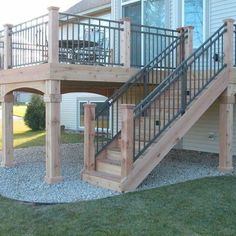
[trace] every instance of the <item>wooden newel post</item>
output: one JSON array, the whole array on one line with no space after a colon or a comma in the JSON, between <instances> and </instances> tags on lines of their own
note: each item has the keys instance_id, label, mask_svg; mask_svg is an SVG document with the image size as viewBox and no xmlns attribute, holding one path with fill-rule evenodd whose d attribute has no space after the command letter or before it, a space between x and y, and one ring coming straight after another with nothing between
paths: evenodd
<instances>
[{"instance_id":1,"label":"wooden newel post","mask_svg":"<svg viewBox=\"0 0 236 236\"><path fill-rule=\"evenodd\" d=\"M226 31L224 34L224 60L227 65L228 65L227 68L229 70L229 74L231 72L233 64L233 50L232 50L234 47L233 43L234 31L234 20L232 19L227 19L223 21L225 23Z\"/></svg>"},{"instance_id":2,"label":"wooden newel post","mask_svg":"<svg viewBox=\"0 0 236 236\"><path fill-rule=\"evenodd\" d=\"M51 6L51 7L48 8L49 13L48 40L48 62L51 63L58 63L59 61L59 9L60 8Z\"/></svg>"},{"instance_id":3,"label":"wooden newel post","mask_svg":"<svg viewBox=\"0 0 236 236\"><path fill-rule=\"evenodd\" d=\"M127 177L133 166L133 142L134 126L133 113L135 106L134 104L122 104L121 107L122 120L121 127L121 153L122 157L121 164L121 177L123 178Z\"/></svg>"},{"instance_id":4,"label":"wooden newel post","mask_svg":"<svg viewBox=\"0 0 236 236\"><path fill-rule=\"evenodd\" d=\"M13 25L9 24L5 24L7 25L4 25L4 69L8 69L11 68L12 64L12 31Z\"/></svg>"},{"instance_id":5,"label":"wooden newel post","mask_svg":"<svg viewBox=\"0 0 236 236\"><path fill-rule=\"evenodd\" d=\"M129 18L125 18L124 20L123 18L123 29L124 29L121 33L121 37L120 54L120 60L122 64L123 62L124 67L129 68L130 68L131 64L131 22Z\"/></svg>"},{"instance_id":6,"label":"wooden newel post","mask_svg":"<svg viewBox=\"0 0 236 236\"><path fill-rule=\"evenodd\" d=\"M95 146L94 142L95 134L95 109L96 105L94 104L84 104L84 170L87 171L95 170Z\"/></svg>"},{"instance_id":7,"label":"wooden newel post","mask_svg":"<svg viewBox=\"0 0 236 236\"><path fill-rule=\"evenodd\" d=\"M177 28L177 31L179 32L179 36L181 39L181 41L178 51L179 64L180 63L183 61L192 54L193 50L193 31L194 27L192 26L187 26L183 27ZM185 35L185 33L187 30L187 35Z\"/></svg>"}]
</instances>

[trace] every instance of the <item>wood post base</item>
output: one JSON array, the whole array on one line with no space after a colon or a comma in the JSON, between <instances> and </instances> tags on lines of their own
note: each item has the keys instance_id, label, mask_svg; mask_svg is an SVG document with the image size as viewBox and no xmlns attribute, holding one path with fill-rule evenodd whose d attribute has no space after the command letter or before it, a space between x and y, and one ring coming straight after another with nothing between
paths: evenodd
<instances>
[{"instance_id":1,"label":"wood post base","mask_svg":"<svg viewBox=\"0 0 236 236\"><path fill-rule=\"evenodd\" d=\"M6 163L2 162L1 161L0 167L5 168L11 168L15 166L15 162Z\"/></svg>"},{"instance_id":2,"label":"wood post base","mask_svg":"<svg viewBox=\"0 0 236 236\"><path fill-rule=\"evenodd\" d=\"M59 183L63 181L63 177L61 176L53 177L49 177L45 176L44 179L47 184L54 184Z\"/></svg>"},{"instance_id":3,"label":"wood post base","mask_svg":"<svg viewBox=\"0 0 236 236\"><path fill-rule=\"evenodd\" d=\"M218 169L219 171L224 173L228 173L232 172L234 168L232 167L218 167Z\"/></svg>"}]
</instances>

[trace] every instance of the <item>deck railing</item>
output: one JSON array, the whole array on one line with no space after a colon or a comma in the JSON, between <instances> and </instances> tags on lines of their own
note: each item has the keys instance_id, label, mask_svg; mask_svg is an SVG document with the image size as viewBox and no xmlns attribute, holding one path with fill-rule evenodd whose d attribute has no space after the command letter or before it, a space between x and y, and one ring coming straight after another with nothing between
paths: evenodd
<instances>
[{"instance_id":1,"label":"deck railing","mask_svg":"<svg viewBox=\"0 0 236 236\"><path fill-rule=\"evenodd\" d=\"M226 31L226 24L224 24L190 56L185 60L157 87L141 102L136 107L134 111L134 138L133 145L134 161L172 124L175 119L185 113L185 111L191 103L226 66L224 50L224 34Z\"/></svg>"},{"instance_id":2,"label":"deck railing","mask_svg":"<svg viewBox=\"0 0 236 236\"><path fill-rule=\"evenodd\" d=\"M15 26L12 29L12 68L43 63L48 62L48 14L41 16L31 20Z\"/></svg>"},{"instance_id":3,"label":"deck railing","mask_svg":"<svg viewBox=\"0 0 236 236\"><path fill-rule=\"evenodd\" d=\"M129 19L125 19L118 21L103 19L92 17L63 13L59 13L57 8L49 8L49 14L44 15L15 26L9 26L8 32L9 32L7 44L9 50L5 50L10 54L6 57L8 62L8 68L14 68L50 62L57 62L71 64L80 64L108 66L123 66L128 67L132 66L139 67L143 67L154 58L178 37L178 31L167 29L149 26L132 24ZM53 35L53 40L50 36L50 31ZM3 47L3 43L1 43L0 47ZM58 51L54 48L58 47ZM58 44L53 42L58 41Z\"/></svg>"},{"instance_id":4,"label":"deck railing","mask_svg":"<svg viewBox=\"0 0 236 236\"><path fill-rule=\"evenodd\" d=\"M152 60L161 52L166 48L179 36L179 32L176 30L169 29L157 27L143 25L131 24L131 66L138 67L142 67Z\"/></svg>"},{"instance_id":5,"label":"deck railing","mask_svg":"<svg viewBox=\"0 0 236 236\"><path fill-rule=\"evenodd\" d=\"M122 65L121 58L121 35L124 30L122 21L116 21L83 16L60 13L59 17L60 21L59 44L59 61L64 63L81 64L90 64L105 65Z\"/></svg>"},{"instance_id":6,"label":"deck railing","mask_svg":"<svg viewBox=\"0 0 236 236\"><path fill-rule=\"evenodd\" d=\"M182 37L178 37L166 48L157 56L152 60L136 74L127 81L119 90L106 100L104 105L97 113L95 119L96 127L95 136L100 137L95 140L95 150L97 155L110 143L113 138L119 135L121 127L121 119L120 121L121 113L121 104L138 104L150 93L170 74L173 72L180 62L180 57L178 56L181 47L185 44L185 40L187 36L187 31L184 31Z\"/></svg>"}]
</instances>

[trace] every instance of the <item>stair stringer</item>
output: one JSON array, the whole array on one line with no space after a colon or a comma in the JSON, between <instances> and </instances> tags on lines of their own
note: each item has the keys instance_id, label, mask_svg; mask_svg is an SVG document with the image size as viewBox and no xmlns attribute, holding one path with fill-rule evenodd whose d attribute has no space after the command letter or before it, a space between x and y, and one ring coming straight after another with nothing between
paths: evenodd
<instances>
[{"instance_id":1,"label":"stair stringer","mask_svg":"<svg viewBox=\"0 0 236 236\"><path fill-rule=\"evenodd\" d=\"M222 93L228 86L227 69L225 69L220 73L216 77L199 95L192 103L185 113L173 123L173 125L164 132L159 139L150 146L143 155L138 158L133 164L133 168L127 177L121 181L120 187L122 192L130 191L136 189L143 181L148 175L160 162L168 153L178 142L189 130L199 119Z\"/></svg>"}]
</instances>

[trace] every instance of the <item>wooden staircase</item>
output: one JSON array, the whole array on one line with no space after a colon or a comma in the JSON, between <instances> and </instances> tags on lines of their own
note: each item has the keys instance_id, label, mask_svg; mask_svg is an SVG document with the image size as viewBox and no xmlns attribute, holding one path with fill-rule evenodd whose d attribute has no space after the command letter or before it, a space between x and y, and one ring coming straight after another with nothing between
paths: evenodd
<instances>
[{"instance_id":1,"label":"wooden staircase","mask_svg":"<svg viewBox=\"0 0 236 236\"><path fill-rule=\"evenodd\" d=\"M112 124L121 120L121 125L116 127L117 133L108 141L97 151L96 159L93 150L93 143L85 144L85 147L87 156L85 168L82 172L82 179L98 186L121 192L134 190L162 160L167 154L183 137L216 100L225 90L229 82L230 66L231 59L226 57L225 61L212 61L216 53L219 55L228 55L224 48L224 44L223 37L226 31L224 23L201 47L185 60L158 85L150 91L143 90L149 86L148 82L152 81L152 72L159 62L154 67L148 66L139 72L138 77L127 82L120 93L108 99L106 110L101 110L100 117L102 117L110 111L117 110L115 118L112 115ZM120 105L123 110L118 110L118 103L119 99L130 94L130 87L134 91L144 91L145 97L133 106L128 104ZM88 111L88 116L93 125L88 126L87 140L94 137L95 118L91 115L96 111ZM98 124L99 116L95 116ZM206 60L206 54L209 59L210 63ZM109 137L108 131L105 136ZM100 145L97 141L97 147Z\"/></svg>"},{"instance_id":2,"label":"wooden staircase","mask_svg":"<svg viewBox=\"0 0 236 236\"><path fill-rule=\"evenodd\" d=\"M135 189L161 161L166 155L181 139L222 93L226 88L228 84L227 80L225 77L225 71L222 71L194 101L190 107L185 112L182 116L178 117L172 125L154 142L150 146L133 164L133 168L132 169L127 177L122 177L121 172L122 157L121 150L121 139L119 135L96 159L96 164L95 171L83 171L82 176L83 180L98 186L121 192ZM149 136L154 134L143 130L140 134L140 145L142 148L145 138L148 142L148 136ZM153 124L155 123L154 116L146 117L147 121L145 122L147 127L149 127L149 121ZM161 109L162 117L160 124L164 122L164 113L166 116L164 109ZM159 114L155 114L155 118L159 117ZM141 122L142 126L144 122L144 117ZM134 146L138 147L138 144ZM156 128L158 128L157 124Z\"/></svg>"}]
</instances>

